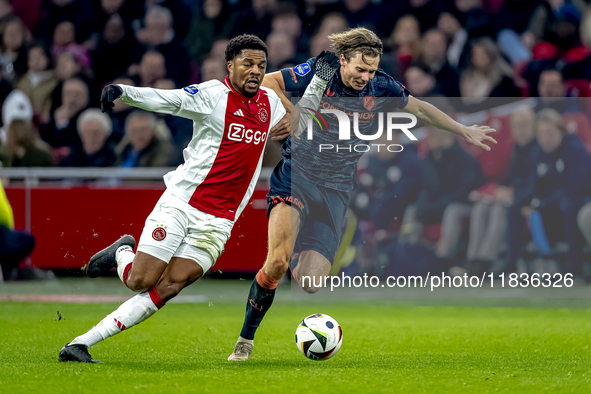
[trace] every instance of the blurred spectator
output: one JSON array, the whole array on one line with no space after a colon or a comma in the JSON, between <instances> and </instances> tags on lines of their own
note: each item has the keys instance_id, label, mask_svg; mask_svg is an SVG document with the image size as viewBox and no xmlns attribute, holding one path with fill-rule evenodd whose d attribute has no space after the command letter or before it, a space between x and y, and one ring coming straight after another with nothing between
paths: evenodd
<instances>
[{"instance_id":1,"label":"blurred spectator","mask_svg":"<svg viewBox=\"0 0 591 394\"><path fill-rule=\"evenodd\" d=\"M3 77L9 81L19 78L26 72L27 64L26 46L30 42L32 38L30 33L20 19L16 18L12 18L0 25L0 71Z\"/></svg>"},{"instance_id":2,"label":"blurred spectator","mask_svg":"<svg viewBox=\"0 0 591 394\"><path fill-rule=\"evenodd\" d=\"M389 43L393 50L384 56L383 63L389 62L394 64L393 68L397 69L400 74L397 79L402 79L408 67L419 55L421 48L420 38L421 38L419 21L413 15L405 15L397 21L389 39ZM398 67L394 66L398 63Z\"/></svg>"},{"instance_id":3,"label":"blurred spectator","mask_svg":"<svg viewBox=\"0 0 591 394\"><path fill-rule=\"evenodd\" d=\"M192 19L194 4L196 2L189 0L144 0L139 0L140 3L145 3L146 12L153 6L157 5L169 10L174 17L173 22L173 28L177 36L181 38L186 37L189 31ZM234 1L235 4L235 0L230 0L230 4Z\"/></svg>"},{"instance_id":4,"label":"blurred spectator","mask_svg":"<svg viewBox=\"0 0 591 394\"><path fill-rule=\"evenodd\" d=\"M109 139L115 143L119 143L122 139L125 134L125 122L126 118L131 112L134 108L119 100L115 100L113 109L108 113L110 117L112 125L112 132ZM111 83L116 84L122 84L136 87L136 85L132 79L126 77L124 78L117 78Z\"/></svg>"},{"instance_id":5,"label":"blurred spectator","mask_svg":"<svg viewBox=\"0 0 591 394\"><path fill-rule=\"evenodd\" d=\"M360 27L364 27L374 31L380 35L384 35L388 34L391 24L376 4L374 4L369 0L343 0L344 7L343 14L351 26Z\"/></svg>"},{"instance_id":6,"label":"blurred spectator","mask_svg":"<svg viewBox=\"0 0 591 394\"><path fill-rule=\"evenodd\" d=\"M438 84L438 89L440 93L448 97L460 97L459 86L459 76L456 70L452 68L447 59L447 41L444 33L437 29L431 29L424 33L422 40L422 51L420 60L427 65L434 76ZM411 90L415 95L415 91Z\"/></svg>"},{"instance_id":7,"label":"blurred spectator","mask_svg":"<svg viewBox=\"0 0 591 394\"><path fill-rule=\"evenodd\" d=\"M63 85L66 80L79 76L78 77L82 77L88 75L83 73L81 68L73 54L68 52L61 54L56 63L55 74L57 78L58 82L51 95L51 108L50 113L53 113L56 109L62 105L62 95Z\"/></svg>"},{"instance_id":8,"label":"blurred spectator","mask_svg":"<svg viewBox=\"0 0 591 394\"><path fill-rule=\"evenodd\" d=\"M213 43L211 52L209 57L217 58L218 59L222 59L225 63L225 52L226 48L229 43L229 39L220 39L218 40L217 40Z\"/></svg>"},{"instance_id":9,"label":"blurred spectator","mask_svg":"<svg viewBox=\"0 0 591 394\"><path fill-rule=\"evenodd\" d=\"M539 111L545 108L552 108L562 114L572 112L577 112L581 111L579 104L580 102L578 98L566 98L566 90L561 72L554 68L547 68L540 73L537 89L540 98L535 109Z\"/></svg>"},{"instance_id":10,"label":"blurred spectator","mask_svg":"<svg viewBox=\"0 0 591 394\"><path fill-rule=\"evenodd\" d=\"M30 99L22 91L15 89L8 94L2 106L2 119L3 127L0 131L0 141L6 141L6 130L13 120L18 119L24 120L28 122L32 122L34 117L33 108Z\"/></svg>"},{"instance_id":11,"label":"blurred spectator","mask_svg":"<svg viewBox=\"0 0 591 394\"><path fill-rule=\"evenodd\" d=\"M478 106L478 104L483 104L488 97L519 97L521 93L513 81L513 70L509 64L502 58L496 45L490 38L482 38L473 42L471 48L471 59L467 68L461 72L460 79L460 90L463 104L472 110L486 108L486 106Z\"/></svg>"},{"instance_id":12,"label":"blurred spectator","mask_svg":"<svg viewBox=\"0 0 591 394\"><path fill-rule=\"evenodd\" d=\"M134 42L134 38L129 33L122 18L119 14L113 14L106 22L96 48L92 53L92 61L96 79L99 84L104 84L125 73L129 64L134 60L140 57L137 46Z\"/></svg>"},{"instance_id":13,"label":"blurred spectator","mask_svg":"<svg viewBox=\"0 0 591 394\"><path fill-rule=\"evenodd\" d=\"M483 0L454 0L455 10L451 10L461 19L462 24L468 33L468 37L473 39L485 36L492 37L495 35L492 16L483 7Z\"/></svg>"},{"instance_id":14,"label":"blurred spectator","mask_svg":"<svg viewBox=\"0 0 591 394\"><path fill-rule=\"evenodd\" d=\"M529 20L527 31L524 33L523 40L529 48L533 47L536 42L546 41L563 50L567 50L573 46L578 39L577 29L580 23L582 11L585 6L583 2L564 0L548 0L541 2L535 9Z\"/></svg>"},{"instance_id":15,"label":"blurred spectator","mask_svg":"<svg viewBox=\"0 0 591 394\"><path fill-rule=\"evenodd\" d=\"M468 40L468 33L455 16L448 12L444 12L439 17L437 24L437 28L444 33L449 43L447 53L447 57L449 62L452 67L456 68L459 66L461 57L465 50L465 47Z\"/></svg>"},{"instance_id":16,"label":"blurred spectator","mask_svg":"<svg viewBox=\"0 0 591 394\"><path fill-rule=\"evenodd\" d=\"M541 0L504 0L504 1L499 12L499 16L496 20L496 30L500 32L499 39L500 40L504 29L510 29L514 34L519 35L523 34L527 28L531 16L534 10L539 4Z\"/></svg>"},{"instance_id":17,"label":"blurred spectator","mask_svg":"<svg viewBox=\"0 0 591 394\"><path fill-rule=\"evenodd\" d=\"M156 117L163 119L166 126L170 132L170 138L166 132L166 136L163 135L164 139L171 139L174 145L174 150L169 165L178 165L184 162L183 151L193 137L193 122L189 119L171 115L155 114ZM176 87L173 80L167 79L161 79L155 84L155 88L160 89L175 89ZM221 66L226 67L225 63Z\"/></svg>"},{"instance_id":18,"label":"blurred spectator","mask_svg":"<svg viewBox=\"0 0 591 394\"><path fill-rule=\"evenodd\" d=\"M376 143L382 145L378 152L370 156L365 172L360 175L359 180L360 186L354 201L353 205L358 217L365 218L373 223L377 230L389 230L394 225L401 223L404 211L408 205L416 201L421 184L421 163L418 158L416 145L410 144L405 145L403 153L396 152L398 147L392 146L393 153L386 148L391 145L400 143L399 135L394 132L392 141L387 139L386 132Z\"/></svg>"},{"instance_id":19,"label":"blurred spectator","mask_svg":"<svg viewBox=\"0 0 591 394\"><path fill-rule=\"evenodd\" d=\"M173 18L169 9L156 5L149 7L144 18L144 23L145 27L136 31L136 38L140 44L144 46L146 50L156 50L163 54L166 64L166 69L171 77L179 87L188 85L190 74L190 59L185 49L180 42L180 37L176 37L173 27Z\"/></svg>"},{"instance_id":20,"label":"blurred spectator","mask_svg":"<svg viewBox=\"0 0 591 394\"><path fill-rule=\"evenodd\" d=\"M332 12L324 16L316 33L328 36L335 33L339 33L349 28L350 26L343 14L338 12Z\"/></svg>"},{"instance_id":21,"label":"blurred spectator","mask_svg":"<svg viewBox=\"0 0 591 394\"><path fill-rule=\"evenodd\" d=\"M66 80L63 84L61 105L51 114L49 123L41 126L41 137L53 147L71 147L80 143L80 139L76 127L76 122L81 112L89 106L89 88L85 81L77 77Z\"/></svg>"},{"instance_id":22,"label":"blurred spectator","mask_svg":"<svg viewBox=\"0 0 591 394\"><path fill-rule=\"evenodd\" d=\"M267 38L266 42L269 52L267 59L267 72L272 72L280 70L283 64L296 56L295 46L293 41L287 34L281 33L271 33Z\"/></svg>"},{"instance_id":23,"label":"blurred spectator","mask_svg":"<svg viewBox=\"0 0 591 394\"><path fill-rule=\"evenodd\" d=\"M157 130L157 122L156 118L152 113L143 111L135 110L126 118L125 133L125 137L115 150L118 155L115 165L122 167L166 167L169 163L170 158L173 149L169 142L158 137Z\"/></svg>"},{"instance_id":24,"label":"blurred spectator","mask_svg":"<svg viewBox=\"0 0 591 394\"><path fill-rule=\"evenodd\" d=\"M73 23L69 21L65 21L58 24L55 29L53 37L52 55L54 60L57 60L63 53L67 52L71 53L79 66L84 70L89 71L91 65L89 52L85 47L77 43L75 39L75 27Z\"/></svg>"},{"instance_id":25,"label":"blurred spectator","mask_svg":"<svg viewBox=\"0 0 591 394\"><path fill-rule=\"evenodd\" d=\"M400 239L401 243L417 244L423 232L423 226L441 223L441 237L437 243L436 252L437 257L443 260L449 260L453 258L461 239L464 221L469 217L470 211L468 196L470 192L480 187L484 180L479 162L462 148L457 141L454 134L437 129L427 125L429 150L426 158L422 161L423 165L422 183L417 202L406 208L403 218L403 223Z\"/></svg>"},{"instance_id":26,"label":"blurred spectator","mask_svg":"<svg viewBox=\"0 0 591 394\"><path fill-rule=\"evenodd\" d=\"M51 108L51 96L58 83L52 64L51 56L45 46L41 43L37 43L30 47L28 51L28 61L27 59L28 68L26 74L16 83L16 88L21 90L28 96L32 103L35 115L39 117L42 123L48 122Z\"/></svg>"},{"instance_id":27,"label":"blurred spectator","mask_svg":"<svg viewBox=\"0 0 591 394\"><path fill-rule=\"evenodd\" d=\"M252 0L252 6L246 13L239 15L236 21L238 25L236 27L235 34L241 34L246 33L253 34L265 40L271 30L272 22L272 18L277 9L278 0Z\"/></svg>"},{"instance_id":28,"label":"blurred spectator","mask_svg":"<svg viewBox=\"0 0 591 394\"><path fill-rule=\"evenodd\" d=\"M323 51L333 50L331 47L331 43L328 37L332 34L341 32L348 28L348 24L345 18L339 13L332 13L325 16L318 28L310 40L309 51L308 56L314 57Z\"/></svg>"},{"instance_id":29,"label":"blurred spectator","mask_svg":"<svg viewBox=\"0 0 591 394\"><path fill-rule=\"evenodd\" d=\"M473 206L470 219L470 232L466 257L469 267L473 272L487 270L492 264L498 260L507 229L507 209L515 200L522 201L528 192L528 180L535 167L534 156L538 154L540 148L535 138L534 130L536 119L533 110L526 108L516 110L511 116L510 121L511 133L515 143L513 148L510 167L508 176L496 187L494 196L487 198L483 197Z\"/></svg>"},{"instance_id":30,"label":"blurred spectator","mask_svg":"<svg viewBox=\"0 0 591 394\"><path fill-rule=\"evenodd\" d=\"M225 80L227 73L227 67L226 62L222 59L211 57L207 57L203 62L201 69L202 82L213 80L217 80L221 81ZM269 70L266 71L269 72Z\"/></svg>"},{"instance_id":31,"label":"blurred spectator","mask_svg":"<svg viewBox=\"0 0 591 394\"><path fill-rule=\"evenodd\" d=\"M214 42L218 39L225 39L229 38L236 23L237 14L229 12L226 2L222 0L204 0L201 6L193 16L189 32L183 43L192 59L196 60L200 60L208 54L211 50Z\"/></svg>"},{"instance_id":32,"label":"blurred spectator","mask_svg":"<svg viewBox=\"0 0 591 394\"><path fill-rule=\"evenodd\" d=\"M13 12L13 8L11 4L9 4L8 0L0 0L0 24L1 24L13 17L14 17L15 13Z\"/></svg>"},{"instance_id":33,"label":"blurred spectator","mask_svg":"<svg viewBox=\"0 0 591 394\"><path fill-rule=\"evenodd\" d=\"M561 73L555 69L548 69L543 71L540 75L538 83L538 91L539 97L548 98L561 98L565 97L566 89L565 89Z\"/></svg>"},{"instance_id":34,"label":"blurred spectator","mask_svg":"<svg viewBox=\"0 0 591 394\"><path fill-rule=\"evenodd\" d=\"M157 51L151 50L144 54L139 65L139 72L135 78L137 86L144 87L153 87L157 81L166 77L167 75L167 71L165 58L163 54Z\"/></svg>"},{"instance_id":35,"label":"blurred spectator","mask_svg":"<svg viewBox=\"0 0 591 394\"><path fill-rule=\"evenodd\" d=\"M45 167L54 165L50 146L40 139L37 131L31 122L19 119L16 119L11 122L7 130L7 141L6 148L3 154L2 165L8 167Z\"/></svg>"},{"instance_id":36,"label":"blurred spectator","mask_svg":"<svg viewBox=\"0 0 591 394\"><path fill-rule=\"evenodd\" d=\"M295 43L299 41L302 36L302 21L295 10L287 8L278 11L274 16L272 22L272 32L285 34Z\"/></svg>"},{"instance_id":37,"label":"blurred spectator","mask_svg":"<svg viewBox=\"0 0 591 394\"><path fill-rule=\"evenodd\" d=\"M589 187L591 164L591 158L578 136L566 133L560 113L552 109L545 109L538 113L536 128L536 137L541 149L535 160L535 172L531 174L530 189L519 201L515 195L515 202L509 210L507 271L515 272L515 263L523 246L523 238L521 234L525 221L535 210L541 213L546 233L551 241L564 241L570 244L569 253L565 271L575 274L581 274L580 257L582 242L581 236L577 230L577 214L590 192ZM531 229L532 233L536 231L544 231L544 229Z\"/></svg>"},{"instance_id":38,"label":"blurred spectator","mask_svg":"<svg viewBox=\"0 0 591 394\"><path fill-rule=\"evenodd\" d=\"M58 80L62 82L73 77L78 73L82 72L82 68L73 54L69 52L65 52L58 57L56 64L56 75Z\"/></svg>"},{"instance_id":39,"label":"blurred spectator","mask_svg":"<svg viewBox=\"0 0 591 394\"><path fill-rule=\"evenodd\" d=\"M524 33L527 28L528 22L535 9L540 2L539 0L506 0L503 4L498 18L496 18L496 29L498 32L498 42L500 49L510 60L512 64L519 66L531 60L531 47L533 43L532 37Z\"/></svg>"},{"instance_id":40,"label":"blurred spectator","mask_svg":"<svg viewBox=\"0 0 591 394\"><path fill-rule=\"evenodd\" d=\"M11 270L18 265L18 263L31 253L35 245L35 239L32 235L22 232L14 230L14 219L12 209L4 191L1 181L0 182L0 270L0 283L2 283L4 277L8 277Z\"/></svg>"},{"instance_id":41,"label":"blurred spectator","mask_svg":"<svg viewBox=\"0 0 591 394\"><path fill-rule=\"evenodd\" d=\"M93 7L93 2L85 0L52 0L42 2L41 16L41 20L36 30L41 37L50 38L54 32L57 25L64 21L69 21L75 24L74 30L76 33L75 42L82 42L88 38L92 30L95 26L94 19L95 15Z\"/></svg>"},{"instance_id":42,"label":"blurred spectator","mask_svg":"<svg viewBox=\"0 0 591 394\"><path fill-rule=\"evenodd\" d=\"M435 78L430 69L424 63L415 63L406 69L405 78L406 84L407 86L414 96L418 98L431 96L437 93L437 83Z\"/></svg>"},{"instance_id":43,"label":"blurred spectator","mask_svg":"<svg viewBox=\"0 0 591 394\"><path fill-rule=\"evenodd\" d=\"M82 112L78 118L77 123L77 128L81 141L81 145L76 146L72 149L72 153L60 164L65 167L110 167L115 163L114 143L108 139L112 131L112 122L107 114L102 113L100 109L90 108Z\"/></svg>"},{"instance_id":44,"label":"blurred spectator","mask_svg":"<svg viewBox=\"0 0 591 394\"><path fill-rule=\"evenodd\" d=\"M124 28L127 32L131 30L131 22L136 19L140 18L144 15L144 10L142 6L143 1L137 0L100 0L100 10L97 11L95 30L99 32L104 30L109 20L116 16L124 22Z\"/></svg>"},{"instance_id":45,"label":"blurred spectator","mask_svg":"<svg viewBox=\"0 0 591 394\"><path fill-rule=\"evenodd\" d=\"M421 21L421 28L423 33L436 25L440 14L446 10L445 2L434 0L409 0L408 13L413 15Z\"/></svg>"}]
</instances>

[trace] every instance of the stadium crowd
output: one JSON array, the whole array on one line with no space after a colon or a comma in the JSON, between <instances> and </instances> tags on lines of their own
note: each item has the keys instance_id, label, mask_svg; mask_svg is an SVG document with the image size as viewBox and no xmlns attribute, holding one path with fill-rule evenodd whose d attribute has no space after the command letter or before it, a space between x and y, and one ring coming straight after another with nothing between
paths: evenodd
<instances>
[{"instance_id":1,"label":"stadium crowd","mask_svg":"<svg viewBox=\"0 0 591 394\"><path fill-rule=\"evenodd\" d=\"M427 137L417 145L405 145L404 154L369 154L351 207L361 221L356 241L364 251L358 254L357 268L365 270L386 241L396 238L398 247L437 239L435 253L441 267L449 268L462 254L468 271L480 271L501 260L503 269L514 271L529 234L541 229L543 237L534 236L536 247L547 256L563 255L566 268L582 276L585 239L591 244L591 159L585 148L591 136L588 101L576 97L591 97L591 7L586 0L290 0L0 0L0 99L2 114L0 157L3 167L161 167L182 164L182 150L193 134L190 120L138 111L118 101L112 113L104 114L98 108L101 88L110 83L169 89L226 77L224 51L230 37L244 33L257 34L269 46L268 72L296 65L329 48L328 35L356 26L368 27L382 37L386 50L379 65L421 99L449 97L449 113L472 113L489 109L512 99L535 97L535 106L523 106L498 121L508 131L502 137L513 146L496 156L476 156L451 135L427 128ZM273 167L280 157L280 143L269 140L264 165ZM508 165L489 172L484 162L490 158ZM551 240L549 249L543 242L545 235ZM574 129L567 126L577 116Z\"/></svg>"}]
</instances>

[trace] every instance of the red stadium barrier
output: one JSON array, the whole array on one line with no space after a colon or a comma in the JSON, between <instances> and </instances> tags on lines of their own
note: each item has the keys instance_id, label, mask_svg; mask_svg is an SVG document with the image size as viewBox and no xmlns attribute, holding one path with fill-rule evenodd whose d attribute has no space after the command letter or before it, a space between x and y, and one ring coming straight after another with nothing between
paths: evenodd
<instances>
[{"instance_id":1,"label":"red stadium barrier","mask_svg":"<svg viewBox=\"0 0 591 394\"><path fill-rule=\"evenodd\" d=\"M62 187L55 185L32 187L28 201L25 187L6 187L6 193L13 209L16 229L26 229L26 208L30 203L30 230L36 238L36 247L31 256L33 264L42 269L78 269L84 266L92 255L110 244L123 234L130 234L139 240L145 220L165 189L129 187ZM266 188L258 188L236 224L224 252L212 270L226 272L256 272L262 267L267 251Z\"/></svg>"}]
</instances>

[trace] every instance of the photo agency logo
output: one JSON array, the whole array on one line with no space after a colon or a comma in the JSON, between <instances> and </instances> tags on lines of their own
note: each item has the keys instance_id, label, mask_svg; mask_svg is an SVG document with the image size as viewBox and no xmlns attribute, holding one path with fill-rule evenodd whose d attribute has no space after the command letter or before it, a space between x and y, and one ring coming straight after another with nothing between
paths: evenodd
<instances>
[{"instance_id":1,"label":"photo agency logo","mask_svg":"<svg viewBox=\"0 0 591 394\"><path fill-rule=\"evenodd\" d=\"M417 124L417 119L415 115L404 112L348 112L332 108L330 109L322 108L319 112L306 107L310 112L307 122L307 139L312 141L314 121L322 132L337 132L330 129L323 114L331 114L335 116L338 122L338 140L344 144L324 143L319 144L319 152L327 151L340 152L366 152L372 149L378 150L386 149L390 152L400 152L404 149L402 145L394 143L369 143L369 141L378 141L386 133L387 142L393 141L393 133L397 130L401 131L412 141L418 140L409 130ZM378 127L374 134L365 134L360 131L360 123L362 124L361 129L368 129L377 116ZM348 143L353 140L360 140L364 142ZM410 121L399 123L405 119Z\"/></svg>"}]
</instances>

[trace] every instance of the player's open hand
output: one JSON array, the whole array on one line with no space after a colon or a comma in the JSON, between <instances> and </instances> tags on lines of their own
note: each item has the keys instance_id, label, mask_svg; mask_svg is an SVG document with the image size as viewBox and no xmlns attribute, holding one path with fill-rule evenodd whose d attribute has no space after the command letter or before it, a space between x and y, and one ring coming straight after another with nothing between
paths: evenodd
<instances>
[{"instance_id":1,"label":"player's open hand","mask_svg":"<svg viewBox=\"0 0 591 394\"><path fill-rule=\"evenodd\" d=\"M281 140L286 138L290 135L291 131L291 113L288 111L285 115L270 131L271 140Z\"/></svg>"},{"instance_id":2,"label":"player's open hand","mask_svg":"<svg viewBox=\"0 0 591 394\"><path fill-rule=\"evenodd\" d=\"M488 135L490 133L496 132L496 130L488 126L484 126L472 125L473 126L466 127L464 135L467 142L474 145L482 148L487 151L491 150L490 146L484 144L483 141L489 141L495 144L497 144L496 140Z\"/></svg>"},{"instance_id":3,"label":"player's open hand","mask_svg":"<svg viewBox=\"0 0 591 394\"><path fill-rule=\"evenodd\" d=\"M101 108L102 112L109 112L113 109L114 105L114 100L118 98L123 94L123 90L119 86L115 85L108 85L102 90L101 97Z\"/></svg>"}]
</instances>

